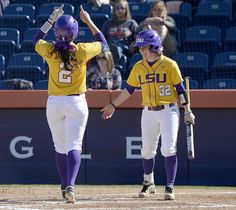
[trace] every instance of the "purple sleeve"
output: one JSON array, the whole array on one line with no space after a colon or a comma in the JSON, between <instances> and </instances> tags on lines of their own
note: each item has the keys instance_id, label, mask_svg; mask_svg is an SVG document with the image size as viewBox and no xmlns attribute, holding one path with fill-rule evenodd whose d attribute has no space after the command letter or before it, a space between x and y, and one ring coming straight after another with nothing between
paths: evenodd
<instances>
[{"instance_id":1,"label":"purple sleeve","mask_svg":"<svg viewBox=\"0 0 236 210\"><path fill-rule=\"evenodd\" d=\"M97 42L98 41L101 42L103 50L109 50L109 47L107 43L106 39L103 34L102 32L98 32L99 33L95 34L95 38Z\"/></svg>"},{"instance_id":2,"label":"purple sleeve","mask_svg":"<svg viewBox=\"0 0 236 210\"><path fill-rule=\"evenodd\" d=\"M178 95L181 93L182 93L186 92L185 88L183 84L184 83L180 83L176 85L175 85Z\"/></svg>"},{"instance_id":3,"label":"purple sleeve","mask_svg":"<svg viewBox=\"0 0 236 210\"><path fill-rule=\"evenodd\" d=\"M130 95L132 95L134 92L136 88L136 87L131 86L127 84L126 88Z\"/></svg>"},{"instance_id":4,"label":"purple sleeve","mask_svg":"<svg viewBox=\"0 0 236 210\"><path fill-rule=\"evenodd\" d=\"M47 35L44 33L39 29L35 35L33 39L33 42L35 46L36 44L39 39L42 39Z\"/></svg>"}]
</instances>

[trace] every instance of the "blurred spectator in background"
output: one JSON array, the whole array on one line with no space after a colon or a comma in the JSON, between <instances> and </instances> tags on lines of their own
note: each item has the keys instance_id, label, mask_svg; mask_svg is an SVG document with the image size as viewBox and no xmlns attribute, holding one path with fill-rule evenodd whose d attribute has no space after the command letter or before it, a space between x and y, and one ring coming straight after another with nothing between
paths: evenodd
<instances>
[{"instance_id":1,"label":"blurred spectator in background","mask_svg":"<svg viewBox=\"0 0 236 210\"><path fill-rule=\"evenodd\" d=\"M3 14L3 12L5 8L6 7L10 4L10 0L0 0L0 16L4 15Z\"/></svg>"},{"instance_id":2,"label":"blurred spectator in background","mask_svg":"<svg viewBox=\"0 0 236 210\"><path fill-rule=\"evenodd\" d=\"M110 0L88 0L87 2L94 5L94 6L99 8L99 6L100 8L102 4L110 4Z\"/></svg>"},{"instance_id":3,"label":"blurred spectator in background","mask_svg":"<svg viewBox=\"0 0 236 210\"><path fill-rule=\"evenodd\" d=\"M98 65L92 66L90 67L87 72L87 88L90 89L108 89L117 90L121 89L122 81L122 79L120 71L116 69L114 64L113 57L110 51L105 51L96 56L97 64Z\"/></svg>"},{"instance_id":4,"label":"blurred spectator in background","mask_svg":"<svg viewBox=\"0 0 236 210\"><path fill-rule=\"evenodd\" d=\"M138 26L137 22L133 19L132 19L129 8L128 2L125 0L117 0L112 3L113 7L113 15L112 19L108 20L103 24L102 31L110 46L110 48L114 57L115 64L118 64L122 54L128 56L128 49L130 44L134 41L135 37L135 32Z\"/></svg>"},{"instance_id":5,"label":"blurred spectator in background","mask_svg":"<svg viewBox=\"0 0 236 210\"><path fill-rule=\"evenodd\" d=\"M164 51L162 53L168 57L172 57L177 51L177 42L175 36L176 25L174 19L171 17L167 15L167 9L165 4L164 1L158 0L154 0L152 3L151 9L150 10L149 15L145 20L140 23L137 29L136 33L137 33L144 29L151 28L157 31L160 36L162 40ZM134 53L135 49L134 48L130 48L130 54Z\"/></svg>"}]
</instances>

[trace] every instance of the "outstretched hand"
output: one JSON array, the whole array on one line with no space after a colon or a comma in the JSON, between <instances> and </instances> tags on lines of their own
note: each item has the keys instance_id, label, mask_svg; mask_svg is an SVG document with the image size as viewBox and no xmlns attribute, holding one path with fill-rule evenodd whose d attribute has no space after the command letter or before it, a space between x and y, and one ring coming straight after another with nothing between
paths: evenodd
<instances>
[{"instance_id":1,"label":"outstretched hand","mask_svg":"<svg viewBox=\"0 0 236 210\"><path fill-rule=\"evenodd\" d=\"M81 4L80 7L80 18L85 24L89 24L91 21L90 14L89 16L88 12L86 12L83 8Z\"/></svg>"},{"instance_id":2,"label":"outstretched hand","mask_svg":"<svg viewBox=\"0 0 236 210\"><path fill-rule=\"evenodd\" d=\"M102 119L107 119L111 118L115 110L114 106L110 104L106 105L103 109L99 110L102 112Z\"/></svg>"}]
</instances>

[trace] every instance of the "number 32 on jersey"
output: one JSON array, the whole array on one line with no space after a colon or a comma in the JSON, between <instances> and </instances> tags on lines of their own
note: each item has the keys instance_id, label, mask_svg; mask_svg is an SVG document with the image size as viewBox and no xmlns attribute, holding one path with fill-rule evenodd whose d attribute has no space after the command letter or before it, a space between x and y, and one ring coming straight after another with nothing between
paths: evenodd
<instances>
[{"instance_id":1,"label":"number 32 on jersey","mask_svg":"<svg viewBox=\"0 0 236 210\"><path fill-rule=\"evenodd\" d=\"M145 78L143 81L140 75L139 78L140 85L148 84L153 83L166 83L167 79L167 77L166 73L160 74L150 73L152 74L146 74ZM162 85L159 85L160 92L159 93L160 96L170 96L171 94L171 90L170 85L160 84Z\"/></svg>"}]
</instances>

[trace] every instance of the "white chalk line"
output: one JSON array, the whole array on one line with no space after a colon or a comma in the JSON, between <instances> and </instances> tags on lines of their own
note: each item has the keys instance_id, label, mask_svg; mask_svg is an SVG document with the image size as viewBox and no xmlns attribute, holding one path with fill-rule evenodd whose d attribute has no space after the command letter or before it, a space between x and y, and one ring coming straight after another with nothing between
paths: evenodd
<instances>
[{"instance_id":1,"label":"white chalk line","mask_svg":"<svg viewBox=\"0 0 236 210\"><path fill-rule=\"evenodd\" d=\"M79 197L76 204L81 204L85 205L94 204L99 204L99 205L112 203L115 201L122 205L122 204L131 203L137 204L137 202L147 203L148 207L146 208L143 206L139 208L144 209L156 209L158 206L151 206L158 204L159 200L157 200L155 196L153 196L147 199L142 199L137 197L137 194L131 193L121 194L100 194L95 197L79 195L77 196ZM38 209L32 207L35 205L48 204L52 205L51 208L55 205L62 205L69 206L63 201L42 201L44 200L38 201L34 200L32 204L21 204L17 203L12 205L9 201L0 202L0 209L9 210L41 210L43 209ZM224 204L202 203L188 202L187 206L183 203L179 202L179 205L171 205L165 206L161 206L161 209L178 209L181 204L181 209L195 208L199 209L200 208L209 208L213 209L218 208L236 208L236 204ZM226 194L236 194L236 191L221 192L219 191L213 194L209 192L200 193L184 192L176 193L176 195L192 195L190 194L197 195L213 195L219 194L217 195ZM94 208L78 208L81 210L103 210L101 209L112 210L116 209L119 210L128 210L134 208L124 207L105 208L99 207ZM56 208L56 206L54 210L64 210L64 208ZM158 195L163 195L163 193L155 193ZM178 202L177 200L172 202Z\"/></svg>"}]
</instances>

